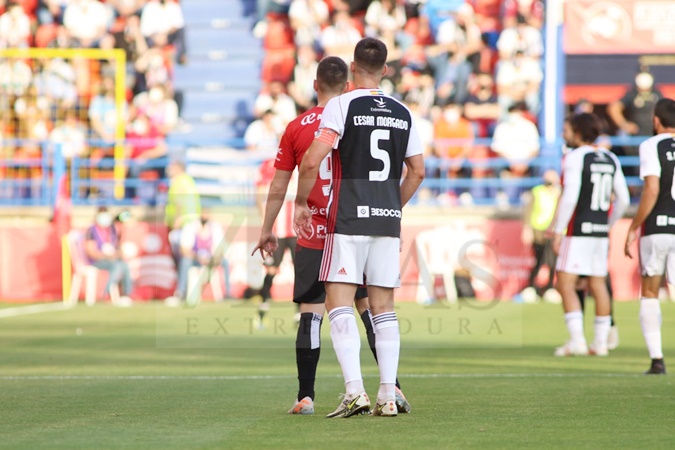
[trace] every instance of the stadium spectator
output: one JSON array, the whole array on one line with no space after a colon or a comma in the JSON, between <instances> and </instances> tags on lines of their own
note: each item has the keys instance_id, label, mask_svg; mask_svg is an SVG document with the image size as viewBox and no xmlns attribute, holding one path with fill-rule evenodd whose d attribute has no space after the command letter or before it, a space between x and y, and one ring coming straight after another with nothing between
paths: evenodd
<instances>
[{"instance_id":1,"label":"stadium spectator","mask_svg":"<svg viewBox=\"0 0 675 450\"><path fill-rule=\"evenodd\" d=\"M528 24L526 18L521 15L517 15L516 25L505 29L501 32L497 43L497 47L501 60L507 60L513 58L518 51L522 52L525 56L536 60L540 59L544 51L541 31L533 26Z\"/></svg>"},{"instance_id":2,"label":"stadium spectator","mask_svg":"<svg viewBox=\"0 0 675 450\"><path fill-rule=\"evenodd\" d=\"M327 4L322 0L292 0L288 14L291 26L294 31L294 39L297 47L307 46L316 47L320 41L322 28L328 24L329 16L329 9Z\"/></svg>"},{"instance_id":3,"label":"stadium spectator","mask_svg":"<svg viewBox=\"0 0 675 450\"><path fill-rule=\"evenodd\" d=\"M543 78L543 74L540 64L536 60L526 57L522 51L517 50L514 58L501 61L498 67L497 74L497 84L498 102L500 106L502 118L507 111L509 107L514 104L521 101L525 101L530 112L534 114L538 114L540 103L540 89Z\"/></svg>"},{"instance_id":4,"label":"stadium spectator","mask_svg":"<svg viewBox=\"0 0 675 450\"><path fill-rule=\"evenodd\" d=\"M97 95L90 102L88 113L89 120L94 136L106 142L112 142L115 138L118 124L117 115L114 80L106 77L102 81ZM122 117L127 116L125 110ZM124 106L126 109L126 101Z\"/></svg>"},{"instance_id":5,"label":"stadium spectator","mask_svg":"<svg viewBox=\"0 0 675 450\"><path fill-rule=\"evenodd\" d=\"M374 0L369 4L365 17L365 32L366 36L380 38L390 49L401 47L403 51L412 44L413 38L404 32L404 28L407 20L405 10L402 4L397 2L397 0Z\"/></svg>"},{"instance_id":6,"label":"stadium spectator","mask_svg":"<svg viewBox=\"0 0 675 450\"><path fill-rule=\"evenodd\" d=\"M654 107L657 101L663 97L662 93L654 85L654 79L652 75L648 70L643 68L635 77L634 83L620 100L610 103L607 108L607 112L609 116L619 129L618 135L629 136L651 136L653 133L653 125L652 120ZM631 146L625 148L626 153L636 156L638 147Z\"/></svg>"},{"instance_id":7,"label":"stadium spectator","mask_svg":"<svg viewBox=\"0 0 675 450\"><path fill-rule=\"evenodd\" d=\"M122 283L122 293L126 296L130 296L132 289L132 283L129 266L122 258L120 250L120 241L113 224L113 217L108 211L106 207L99 207L95 218L95 222L87 231L85 237L85 253L91 264L101 270L109 272L109 277L104 292L109 296L112 285Z\"/></svg>"},{"instance_id":8,"label":"stadium spectator","mask_svg":"<svg viewBox=\"0 0 675 450\"><path fill-rule=\"evenodd\" d=\"M265 151L269 152L274 151L278 148L279 140L285 127L271 110L268 110L263 113L261 118L254 121L249 124L244 135L244 140L247 150L252 151Z\"/></svg>"},{"instance_id":9,"label":"stadium spectator","mask_svg":"<svg viewBox=\"0 0 675 450\"><path fill-rule=\"evenodd\" d=\"M316 96L313 87L316 71L318 64L316 52L311 45L304 45L298 48L297 55L297 63L293 71L292 79L288 86L288 91L298 107L303 110L309 109L315 105L316 101Z\"/></svg>"},{"instance_id":10,"label":"stadium spectator","mask_svg":"<svg viewBox=\"0 0 675 450\"><path fill-rule=\"evenodd\" d=\"M30 19L19 2L9 2L6 8L6 12L0 16L0 48L23 48L29 46L29 40L31 31L30 26Z\"/></svg>"},{"instance_id":11,"label":"stadium spectator","mask_svg":"<svg viewBox=\"0 0 675 450\"><path fill-rule=\"evenodd\" d=\"M510 107L506 118L497 124L493 137L492 150L508 162L509 168L501 173L502 178L508 179L521 178L528 172L530 161L538 155L540 147L539 132L537 128L525 115L527 107L524 102L518 102ZM521 189L510 182L504 189L512 203L518 202Z\"/></svg>"},{"instance_id":12,"label":"stadium spectator","mask_svg":"<svg viewBox=\"0 0 675 450\"><path fill-rule=\"evenodd\" d=\"M156 45L161 47L171 44L175 46L176 55L178 62L182 64L186 63L186 49L184 28L185 24L182 10L180 5L176 2L172 0L149 0L144 7L141 14L140 24L141 32L148 42L148 46L152 47Z\"/></svg>"},{"instance_id":13,"label":"stadium spectator","mask_svg":"<svg viewBox=\"0 0 675 450\"><path fill-rule=\"evenodd\" d=\"M132 15L126 19L125 25L123 29L114 32L113 36L115 40L115 47L123 49L126 55L127 65L134 67L133 66L133 62L137 60L140 56L147 51L148 47L145 39L140 30L140 20L138 16Z\"/></svg>"},{"instance_id":14,"label":"stadium spectator","mask_svg":"<svg viewBox=\"0 0 675 450\"><path fill-rule=\"evenodd\" d=\"M500 116L500 108L498 103L498 99L494 92L494 82L492 76L488 73L483 72L476 75L476 89L474 93L470 95L464 107L464 114L467 119L471 120L474 125L476 131L476 135L482 137L492 137L496 124Z\"/></svg>"},{"instance_id":15,"label":"stadium spectator","mask_svg":"<svg viewBox=\"0 0 675 450\"><path fill-rule=\"evenodd\" d=\"M178 278L177 287L174 297L181 301L185 300L193 294L188 292L188 280L189 270L193 267L206 268L210 276L212 271L222 265L224 270L226 282L226 298L229 294L229 266L224 258L224 234L222 226L203 214L199 221L190 231L184 230L180 237L180 261L178 267ZM224 300L216 297L215 301Z\"/></svg>"},{"instance_id":16,"label":"stadium spectator","mask_svg":"<svg viewBox=\"0 0 675 450\"><path fill-rule=\"evenodd\" d=\"M462 116L463 110L462 106L458 103L450 102L443 107L442 115L434 122L434 144L436 151L436 155L448 163L441 171L441 176L446 176L451 179L459 177L463 175L463 167L466 159L470 156L472 148L472 142L474 135L472 124L467 119ZM459 195L457 191L450 194ZM447 166L447 173L445 170Z\"/></svg>"},{"instance_id":17,"label":"stadium spectator","mask_svg":"<svg viewBox=\"0 0 675 450\"><path fill-rule=\"evenodd\" d=\"M140 16L145 0L107 0L106 4L108 4L113 8L116 17L119 17L127 19Z\"/></svg>"},{"instance_id":18,"label":"stadium spectator","mask_svg":"<svg viewBox=\"0 0 675 450\"><path fill-rule=\"evenodd\" d=\"M333 14L331 20L331 25L323 29L321 36L320 43L324 51L326 56L337 56L343 59L346 63L350 63L352 59L354 46L358 43L362 36L360 31L355 27L351 17L348 12L337 10Z\"/></svg>"},{"instance_id":19,"label":"stadium spectator","mask_svg":"<svg viewBox=\"0 0 675 450\"><path fill-rule=\"evenodd\" d=\"M406 104L414 104L418 105L418 109L420 116L429 117L430 112L435 100L434 80L429 70L418 71L405 66L402 71L402 76L398 87L398 91L403 98Z\"/></svg>"},{"instance_id":20,"label":"stadium spectator","mask_svg":"<svg viewBox=\"0 0 675 450\"><path fill-rule=\"evenodd\" d=\"M431 37L433 42L437 42L437 33L441 23L447 20L454 20L457 12L465 2L464 0L428 0L420 10L420 27L423 29L422 34L428 33Z\"/></svg>"},{"instance_id":21,"label":"stadium spectator","mask_svg":"<svg viewBox=\"0 0 675 450\"><path fill-rule=\"evenodd\" d=\"M138 111L133 111L131 114L132 121L129 126L126 136L128 157L132 160L129 165L128 178L136 181L143 172L154 172L157 179L163 179L165 175L165 171L163 161L167 153L167 146L164 136L158 128L152 125L148 117L144 114ZM129 185L126 191L127 198L135 198L139 192L136 186ZM153 204L155 200L156 189L148 200Z\"/></svg>"},{"instance_id":22,"label":"stadium spectator","mask_svg":"<svg viewBox=\"0 0 675 450\"><path fill-rule=\"evenodd\" d=\"M71 110L66 113L65 119L54 128L49 135L49 142L60 146L60 150L62 154L66 159L70 159L74 157L81 157L87 153L87 127L80 121L76 112Z\"/></svg>"},{"instance_id":23,"label":"stadium spectator","mask_svg":"<svg viewBox=\"0 0 675 450\"><path fill-rule=\"evenodd\" d=\"M504 0L502 7L503 11L503 24L505 28L516 26L518 21L518 16L524 17L526 22L535 28L540 29L542 28L544 20L544 5L542 1L538 0Z\"/></svg>"},{"instance_id":24,"label":"stadium spectator","mask_svg":"<svg viewBox=\"0 0 675 450\"><path fill-rule=\"evenodd\" d=\"M110 48L115 44L110 35L107 35L107 31L111 18L111 12L101 3L94 0L71 0L66 7L63 16L63 24L68 32L70 39L71 46L76 47L92 48L93 47Z\"/></svg>"},{"instance_id":25,"label":"stadium spectator","mask_svg":"<svg viewBox=\"0 0 675 450\"><path fill-rule=\"evenodd\" d=\"M167 96L166 90L162 85L152 86L149 91L140 93L134 98L133 102L138 111L149 118L150 125L158 130L162 135L166 135L174 129L178 120L178 107L174 99Z\"/></svg>"},{"instance_id":26,"label":"stadium spectator","mask_svg":"<svg viewBox=\"0 0 675 450\"><path fill-rule=\"evenodd\" d=\"M175 160L169 163L166 170L169 178L169 187L167 199L167 203L165 207L165 222L170 230L168 237L176 267L178 268L180 257L180 243L182 230L187 230L187 232L191 232L190 228L196 226L201 214L201 199L194 180L186 171L185 163Z\"/></svg>"},{"instance_id":27,"label":"stadium spectator","mask_svg":"<svg viewBox=\"0 0 675 450\"><path fill-rule=\"evenodd\" d=\"M254 112L257 117L261 117L265 111L270 110L278 117L284 127L297 116L297 110L293 98L286 94L284 84L279 81L271 81L268 86L267 89L261 92L256 99L254 105Z\"/></svg>"},{"instance_id":28,"label":"stadium spectator","mask_svg":"<svg viewBox=\"0 0 675 450\"><path fill-rule=\"evenodd\" d=\"M63 24L63 16L66 6L73 0L40 0L37 9L37 17L39 25Z\"/></svg>"},{"instance_id":29,"label":"stadium spectator","mask_svg":"<svg viewBox=\"0 0 675 450\"><path fill-rule=\"evenodd\" d=\"M157 47L152 47L140 54L134 65L135 75L135 81L134 92L137 93L149 90L151 87L159 85L172 86L169 68L169 62L161 48Z\"/></svg>"},{"instance_id":30,"label":"stadium spectator","mask_svg":"<svg viewBox=\"0 0 675 450\"><path fill-rule=\"evenodd\" d=\"M19 59L10 59L5 61L0 60L0 92L10 97L22 97L30 85L33 76L31 69L27 63Z\"/></svg>"},{"instance_id":31,"label":"stadium spectator","mask_svg":"<svg viewBox=\"0 0 675 450\"><path fill-rule=\"evenodd\" d=\"M77 78L75 68L71 62L66 60L57 58L52 60L47 60L44 65L41 72L40 70L35 77L34 84L38 90L39 95L44 96L48 98L52 107L61 112L74 108L78 102L78 94L76 84Z\"/></svg>"},{"instance_id":32,"label":"stadium spectator","mask_svg":"<svg viewBox=\"0 0 675 450\"><path fill-rule=\"evenodd\" d=\"M524 197L523 229L521 239L524 246L532 248L535 259L535 263L531 269L526 287L521 294L526 302L530 302L554 287L554 281L556 257L553 252L551 238L547 232L552 223L560 193L560 177L555 170L547 170L543 175L543 183L532 188ZM546 285L542 287L537 287L536 282L540 269L544 266L548 267L548 277Z\"/></svg>"}]
</instances>

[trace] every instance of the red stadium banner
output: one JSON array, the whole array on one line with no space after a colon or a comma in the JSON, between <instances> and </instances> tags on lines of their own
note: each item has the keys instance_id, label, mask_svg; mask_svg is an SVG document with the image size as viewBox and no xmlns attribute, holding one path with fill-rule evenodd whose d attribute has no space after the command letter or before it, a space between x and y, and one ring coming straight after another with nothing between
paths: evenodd
<instances>
[{"instance_id":1,"label":"red stadium banner","mask_svg":"<svg viewBox=\"0 0 675 450\"><path fill-rule=\"evenodd\" d=\"M439 298L457 298L456 275L470 276L470 283L479 300L510 299L524 288L534 259L531 250L523 246L520 240L522 226L520 220L496 220L480 218L462 219L449 219L443 214L416 217L404 226L401 256L401 287L396 294L397 300L423 302ZM0 300L22 301L61 300L61 264L59 240L53 225L31 227L0 227ZM164 224L132 223L124 225L122 251L130 267L135 288L133 296L135 300L164 298L173 292L176 276ZM247 226L231 230L226 257L229 262L231 292L234 297L240 297L247 286L260 287L264 275L260 255L250 256L260 230ZM616 300L637 299L639 283L637 260L625 258L622 247L630 221L625 219L617 224L611 234L609 267ZM287 254L274 281L273 294L275 300L291 300L294 270ZM203 293L205 299L213 298L207 286ZM540 273L540 281L545 283L546 273L544 268ZM106 277L99 277L101 293Z\"/></svg>"},{"instance_id":2,"label":"red stadium banner","mask_svg":"<svg viewBox=\"0 0 675 450\"><path fill-rule=\"evenodd\" d=\"M565 6L564 49L567 54L675 54L675 2L671 0L623 0L613 1L569 0L564 2Z\"/></svg>"}]
</instances>

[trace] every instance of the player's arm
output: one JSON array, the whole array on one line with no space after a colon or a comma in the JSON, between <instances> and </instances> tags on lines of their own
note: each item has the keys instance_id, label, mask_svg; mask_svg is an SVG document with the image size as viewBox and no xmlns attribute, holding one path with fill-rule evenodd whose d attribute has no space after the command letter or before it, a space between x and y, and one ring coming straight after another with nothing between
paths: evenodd
<instances>
[{"instance_id":1,"label":"player's arm","mask_svg":"<svg viewBox=\"0 0 675 450\"><path fill-rule=\"evenodd\" d=\"M271 233L275 221L285 201L287 191L292 175L292 171L276 169L276 170L270 185L264 210L264 217L262 229L263 233Z\"/></svg>"},{"instance_id":2,"label":"player's arm","mask_svg":"<svg viewBox=\"0 0 675 450\"><path fill-rule=\"evenodd\" d=\"M423 156L422 154L418 154L405 159L405 163L408 169L402 181L400 189L402 206L405 206L415 193L421 184L425 177L425 169Z\"/></svg>"},{"instance_id":3,"label":"player's arm","mask_svg":"<svg viewBox=\"0 0 675 450\"><path fill-rule=\"evenodd\" d=\"M637 240L637 232L652 211L657 201L660 191L660 184L661 168L656 151L650 139L641 144L639 148L640 166L640 176L644 181L638 209L633 219L628 232L624 248L625 255L632 259L632 253L631 248L634 241Z\"/></svg>"},{"instance_id":4,"label":"player's arm","mask_svg":"<svg viewBox=\"0 0 675 450\"><path fill-rule=\"evenodd\" d=\"M621 166L617 163L617 171L614 176L614 184L613 189L615 197L612 208L612 211L608 223L611 228L618 220L622 218L630 203L630 196L627 184Z\"/></svg>"},{"instance_id":5,"label":"player's arm","mask_svg":"<svg viewBox=\"0 0 675 450\"><path fill-rule=\"evenodd\" d=\"M406 205L418 189L425 177L425 170L423 154L423 145L421 140L415 123L412 120L410 128L410 133L406 150L404 161L408 169L402 181L400 188L401 201L402 207Z\"/></svg>"},{"instance_id":6,"label":"player's arm","mask_svg":"<svg viewBox=\"0 0 675 450\"><path fill-rule=\"evenodd\" d=\"M563 170L563 178L565 181L565 186L558 202L555 221L553 244L554 251L558 253L559 248L563 233L568 226L571 219L577 206L579 196L581 187L581 171L579 167L579 163L571 153L565 158Z\"/></svg>"}]
</instances>

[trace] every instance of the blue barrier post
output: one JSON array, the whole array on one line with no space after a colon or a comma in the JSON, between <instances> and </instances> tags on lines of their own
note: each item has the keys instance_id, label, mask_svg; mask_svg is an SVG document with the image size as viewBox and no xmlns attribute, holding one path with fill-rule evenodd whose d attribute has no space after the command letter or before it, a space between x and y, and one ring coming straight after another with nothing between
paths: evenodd
<instances>
[{"instance_id":1,"label":"blue barrier post","mask_svg":"<svg viewBox=\"0 0 675 450\"><path fill-rule=\"evenodd\" d=\"M53 155L52 185L52 189L50 201L53 208L56 204L59 193L60 182L65 182L66 170L66 161L62 152L62 144L55 144Z\"/></svg>"}]
</instances>

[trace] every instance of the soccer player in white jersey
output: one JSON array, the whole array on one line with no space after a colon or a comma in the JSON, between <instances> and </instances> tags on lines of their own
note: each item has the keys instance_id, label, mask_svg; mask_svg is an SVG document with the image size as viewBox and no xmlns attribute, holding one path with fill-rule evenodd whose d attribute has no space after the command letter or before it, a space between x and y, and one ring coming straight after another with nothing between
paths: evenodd
<instances>
[{"instance_id":1,"label":"soccer player in white jersey","mask_svg":"<svg viewBox=\"0 0 675 450\"><path fill-rule=\"evenodd\" d=\"M393 416L397 414L395 391L400 345L399 325L394 309L394 288L400 286L399 250L402 207L409 201L423 180L425 172L421 141L408 107L379 90L379 84L386 71L387 48L380 40L365 37L356 45L351 69L354 79L355 90L333 98L326 105L316 137L302 160L296 201L295 224L299 233L311 233L312 216L307 201L322 161L331 151L333 163L331 197L329 204L327 236L319 279L325 281L332 342L345 379L346 395L336 410L326 417L347 417L369 411L371 404L364 388L360 365L360 339L353 310L354 295L365 274L375 331L380 381L374 415ZM404 164L408 170L403 178Z\"/></svg>"},{"instance_id":2,"label":"soccer player in white jersey","mask_svg":"<svg viewBox=\"0 0 675 450\"><path fill-rule=\"evenodd\" d=\"M593 114L583 113L574 115L564 123L564 137L570 147L574 149L563 158L563 190L558 204L554 232L553 248L557 255L557 277L556 288L562 296L566 323L570 336L569 342L555 350L554 356L587 355L589 351L583 331L583 315L576 289L577 278L581 275L587 275L589 287L596 302L595 336L589 353L601 356L608 355L607 341L611 323L609 295L606 284L606 277L608 272L609 230L614 223L622 217L629 203L629 193L620 163L614 154L604 148L594 145L600 131L598 120ZM616 197L612 205L612 194Z\"/></svg>"},{"instance_id":3,"label":"soccer player in white jersey","mask_svg":"<svg viewBox=\"0 0 675 450\"><path fill-rule=\"evenodd\" d=\"M624 252L632 259L632 246L641 230L639 245L640 268L642 277L641 284L640 321L643 334L651 359L651 366L645 374L666 374L661 341L661 325L662 319L658 294L664 272L667 268L667 275L669 283L675 283L675 101L671 99L661 99L655 104L653 122L655 135L641 144L639 148L640 168L640 178L645 180L638 209L630 227L626 240Z\"/></svg>"}]
</instances>

